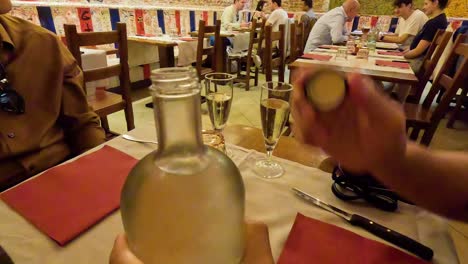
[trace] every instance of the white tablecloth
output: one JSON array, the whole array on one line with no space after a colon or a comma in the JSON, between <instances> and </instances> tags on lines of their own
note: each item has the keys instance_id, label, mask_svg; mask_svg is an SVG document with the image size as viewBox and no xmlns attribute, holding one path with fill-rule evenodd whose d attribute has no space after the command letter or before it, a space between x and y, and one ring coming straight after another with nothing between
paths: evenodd
<instances>
[{"instance_id":1,"label":"white tablecloth","mask_svg":"<svg viewBox=\"0 0 468 264\"><path fill-rule=\"evenodd\" d=\"M415 74L411 68L407 69L402 69L393 67L379 66L375 65L375 60L388 60L390 61L394 58L389 58L389 56L384 56L380 57L374 56L369 56L368 60L358 59L354 56L348 55L346 60L341 58L339 59L335 59L337 53L329 53L333 57L328 61L324 61L305 59L299 59L296 61L300 62L316 64L330 65L337 66L353 68L357 69L382 71L387 72L396 72L400 73ZM315 52L315 51L308 54L318 54L323 55L323 52ZM401 60L400 56L397 58Z\"/></svg>"},{"instance_id":2,"label":"white tablecloth","mask_svg":"<svg viewBox=\"0 0 468 264\"><path fill-rule=\"evenodd\" d=\"M333 214L306 203L294 196L290 190L291 187L299 187L313 195L336 206L354 213L361 214L406 235L416 239L432 248L435 253L434 263L458 263L455 251L444 220L416 207L404 204L400 205L398 212L394 213L383 212L367 205L354 205L340 200L334 197L330 190L331 179L330 174L286 160L279 160L286 170L286 174L281 178L273 180L267 180L260 178L251 170L256 159L263 157L263 154L237 147L229 146L234 155L233 159L240 169L244 181L246 192L246 218L263 221L268 224L273 253L275 260L279 257L297 212L316 219L345 228L366 237L377 240L383 241L366 232L349 224ZM42 263L54 264L59 263L106 263L116 235L123 231L121 220L119 212L115 212L64 247L59 246L45 235L41 233L33 226L0 200L0 244L12 258L16 264L29 263L27 264ZM127 141L121 138L116 138L107 144L140 159L157 147L155 145L143 144ZM154 128L147 127L134 130L128 133L138 138L154 139Z\"/></svg>"},{"instance_id":3,"label":"white tablecloth","mask_svg":"<svg viewBox=\"0 0 468 264\"><path fill-rule=\"evenodd\" d=\"M100 68L107 67L108 66L107 59L107 55L105 50L94 49L90 49L80 48L81 52L85 52L81 56L82 62L82 66L83 70L92 70ZM96 88L100 87L105 88L109 88L109 79L100 80L91 82L87 82L86 85L87 95L91 95L95 94Z\"/></svg>"},{"instance_id":4,"label":"white tablecloth","mask_svg":"<svg viewBox=\"0 0 468 264\"><path fill-rule=\"evenodd\" d=\"M197 41L187 41L181 40L177 38L173 38L168 35L157 37L133 36L132 38L148 40L152 40L160 42L178 44L174 48L174 55L177 59L177 66L187 66L192 64L196 62L196 59L198 43ZM204 49L210 46L208 37L206 38L204 44Z\"/></svg>"}]
</instances>

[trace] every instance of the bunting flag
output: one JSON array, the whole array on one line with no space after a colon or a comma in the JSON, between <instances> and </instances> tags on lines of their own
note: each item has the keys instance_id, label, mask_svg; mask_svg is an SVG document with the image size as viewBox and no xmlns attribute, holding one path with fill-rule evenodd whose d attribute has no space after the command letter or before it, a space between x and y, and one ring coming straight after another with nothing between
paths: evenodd
<instances>
[{"instance_id":1,"label":"bunting flag","mask_svg":"<svg viewBox=\"0 0 468 264\"><path fill-rule=\"evenodd\" d=\"M166 33L165 23L164 18L164 11L162 10L157 10L157 14L158 22L159 26L164 34Z\"/></svg>"},{"instance_id":2,"label":"bunting flag","mask_svg":"<svg viewBox=\"0 0 468 264\"><path fill-rule=\"evenodd\" d=\"M153 9L149 9L151 10L143 10L143 19L144 23L145 33L147 36L154 36L158 33L157 30L157 29L159 26L157 14L157 10Z\"/></svg>"},{"instance_id":3,"label":"bunting flag","mask_svg":"<svg viewBox=\"0 0 468 264\"><path fill-rule=\"evenodd\" d=\"M90 8L79 8L77 9L78 13L78 17L80 22L80 27L82 32L92 32L94 31L93 28L92 16Z\"/></svg>"},{"instance_id":4,"label":"bunting flag","mask_svg":"<svg viewBox=\"0 0 468 264\"><path fill-rule=\"evenodd\" d=\"M39 20L38 9L34 6L13 6L11 11L10 12L11 15L17 17L21 18L30 22L37 25L41 25L40 18Z\"/></svg>"},{"instance_id":5,"label":"bunting flag","mask_svg":"<svg viewBox=\"0 0 468 264\"><path fill-rule=\"evenodd\" d=\"M181 35L181 21L180 12L181 11L177 10L175 12L175 22L177 30L178 35Z\"/></svg>"},{"instance_id":6,"label":"bunting flag","mask_svg":"<svg viewBox=\"0 0 468 264\"><path fill-rule=\"evenodd\" d=\"M213 25L217 24L216 23L217 18L218 16L218 12L217 11L213 11Z\"/></svg>"},{"instance_id":7,"label":"bunting flag","mask_svg":"<svg viewBox=\"0 0 468 264\"><path fill-rule=\"evenodd\" d=\"M117 28L116 24L119 22L120 22L120 16L119 9L112 9L114 8L110 9L109 10L111 22L111 26L112 30L116 30Z\"/></svg>"},{"instance_id":8,"label":"bunting flag","mask_svg":"<svg viewBox=\"0 0 468 264\"><path fill-rule=\"evenodd\" d=\"M190 31L196 31L198 27L195 11L189 11L190 21Z\"/></svg>"},{"instance_id":9,"label":"bunting flag","mask_svg":"<svg viewBox=\"0 0 468 264\"><path fill-rule=\"evenodd\" d=\"M393 17L391 20L389 30L387 31L392 32L394 33L396 29L399 19L398 17Z\"/></svg>"},{"instance_id":10,"label":"bunting flag","mask_svg":"<svg viewBox=\"0 0 468 264\"><path fill-rule=\"evenodd\" d=\"M354 31L358 29L359 22L360 18L360 16L356 16L353 21L352 24L351 30L349 31Z\"/></svg>"},{"instance_id":11,"label":"bunting flag","mask_svg":"<svg viewBox=\"0 0 468 264\"><path fill-rule=\"evenodd\" d=\"M377 23L378 26L382 32L387 32L389 31L392 18L391 16L380 16Z\"/></svg>"},{"instance_id":12,"label":"bunting flag","mask_svg":"<svg viewBox=\"0 0 468 264\"><path fill-rule=\"evenodd\" d=\"M208 11L203 11L202 14L202 19L208 24L209 24L208 13Z\"/></svg>"},{"instance_id":13,"label":"bunting flag","mask_svg":"<svg viewBox=\"0 0 468 264\"><path fill-rule=\"evenodd\" d=\"M372 16L370 22L370 27L372 28L376 26L379 18L378 16Z\"/></svg>"},{"instance_id":14,"label":"bunting flag","mask_svg":"<svg viewBox=\"0 0 468 264\"><path fill-rule=\"evenodd\" d=\"M186 10L181 10L180 13L180 17L181 35L184 36L188 36L191 31L191 26L190 15L190 11Z\"/></svg>"},{"instance_id":15,"label":"bunting flag","mask_svg":"<svg viewBox=\"0 0 468 264\"><path fill-rule=\"evenodd\" d=\"M164 15L164 19L165 31L166 29L165 34L174 35L177 33L176 21L175 16L175 11L173 10L165 10L163 11Z\"/></svg>"},{"instance_id":16,"label":"bunting flag","mask_svg":"<svg viewBox=\"0 0 468 264\"><path fill-rule=\"evenodd\" d=\"M78 12L76 8L75 7L61 6L54 6L56 7L51 7L51 9L57 35L62 36L66 35L65 34L64 29L64 24L68 24L75 25L77 28L77 32L81 32L80 20L78 16Z\"/></svg>"},{"instance_id":17,"label":"bunting flag","mask_svg":"<svg viewBox=\"0 0 468 264\"><path fill-rule=\"evenodd\" d=\"M112 30L111 17L109 10L109 8L91 8L91 13L93 28L94 31L97 32L111 31Z\"/></svg>"},{"instance_id":18,"label":"bunting flag","mask_svg":"<svg viewBox=\"0 0 468 264\"><path fill-rule=\"evenodd\" d=\"M51 8L46 6L38 6L37 8L39 20L42 27L43 27L54 33L56 33L56 31L54 21L52 14Z\"/></svg>"},{"instance_id":19,"label":"bunting flag","mask_svg":"<svg viewBox=\"0 0 468 264\"><path fill-rule=\"evenodd\" d=\"M135 16L136 34L139 36L145 36L145 28L144 21L143 10L141 9L135 9Z\"/></svg>"},{"instance_id":20,"label":"bunting flag","mask_svg":"<svg viewBox=\"0 0 468 264\"><path fill-rule=\"evenodd\" d=\"M127 33L129 36L133 36L136 35L136 26L135 11L134 9L126 8L121 8L120 10L119 8L120 21L127 24Z\"/></svg>"}]
</instances>

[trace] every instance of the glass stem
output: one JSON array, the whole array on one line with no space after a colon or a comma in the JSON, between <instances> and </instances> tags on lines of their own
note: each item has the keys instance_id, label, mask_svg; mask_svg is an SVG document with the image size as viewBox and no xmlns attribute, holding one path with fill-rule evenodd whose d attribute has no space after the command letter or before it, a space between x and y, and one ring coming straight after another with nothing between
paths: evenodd
<instances>
[{"instance_id":1,"label":"glass stem","mask_svg":"<svg viewBox=\"0 0 468 264\"><path fill-rule=\"evenodd\" d=\"M274 148L268 147L266 149L267 154L267 158L268 162L271 162L272 161L272 157L273 149Z\"/></svg>"}]
</instances>

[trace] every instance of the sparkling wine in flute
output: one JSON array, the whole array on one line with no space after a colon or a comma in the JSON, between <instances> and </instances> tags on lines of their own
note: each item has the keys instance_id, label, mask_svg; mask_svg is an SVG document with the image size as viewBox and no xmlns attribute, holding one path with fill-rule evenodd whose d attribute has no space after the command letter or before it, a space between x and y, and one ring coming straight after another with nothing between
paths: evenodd
<instances>
[{"instance_id":1,"label":"sparkling wine in flute","mask_svg":"<svg viewBox=\"0 0 468 264\"><path fill-rule=\"evenodd\" d=\"M229 116L232 100L232 96L222 93L211 93L206 96L206 100L208 105L208 110L210 118L215 130L222 130L226 124Z\"/></svg>"},{"instance_id":2,"label":"sparkling wine in flute","mask_svg":"<svg viewBox=\"0 0 468 264\"><path fill-rule=\"evenodd\" d=\"M270 98L262 100L261 105L261 115L262 125L265 141L267 145L271 146L275 146L278 140L281 135L290 113L290 104L286 101L279 99L273 98Z\"/></svg>"}]
</instances>

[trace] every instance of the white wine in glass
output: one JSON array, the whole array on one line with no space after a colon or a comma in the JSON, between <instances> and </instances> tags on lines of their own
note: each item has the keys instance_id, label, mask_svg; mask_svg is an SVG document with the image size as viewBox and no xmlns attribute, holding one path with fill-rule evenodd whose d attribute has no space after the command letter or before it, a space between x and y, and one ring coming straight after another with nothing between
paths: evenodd
<instances>
[{"instance_id":1,"label":"white wine in glass","mask_svg":"<svg viewBox=\"0 0 468 264\"><path fill-rule=\"evenodd\" d=\"M222 135L223 130L228 120L232 102L233 96L233 84L235 77L234 75L225 73L210 73L205 76L205 84L206 102L208 106L208 111L212 125L214 130ZM230 152L226 149L225 153L230 157Z\"/></svg>"},{"instance_id":2,"label":"white wine in glass","mask_svg":"<svg viewBox=\"0 0 468 264\"><path fill-rule=\"evenodd\" d=\"M288 120L290 111L290 105L289 101L293 87L289 84L278 82L268 82L263 85L261 90L260 107L262 127L267 153L267 158L257 161L255 167L255 171L262 177L271 179L281 177L285 171L280 164L271 159L272 154Z\"/></svg>"},{"instance_id":3,"label":"white wine in glass","mask_svg":"<svg viewBox=\"0 0 468 264\"><path fill-rule=\"evenodd\" d=\"M220 92L213 92L215 93L210 93L206 95L206 100L208 107L209 116L214 129L217 131L222 131L226 124L229 116L232 100L232 96L226 93Z\"/></svg>"}]
</instances>

